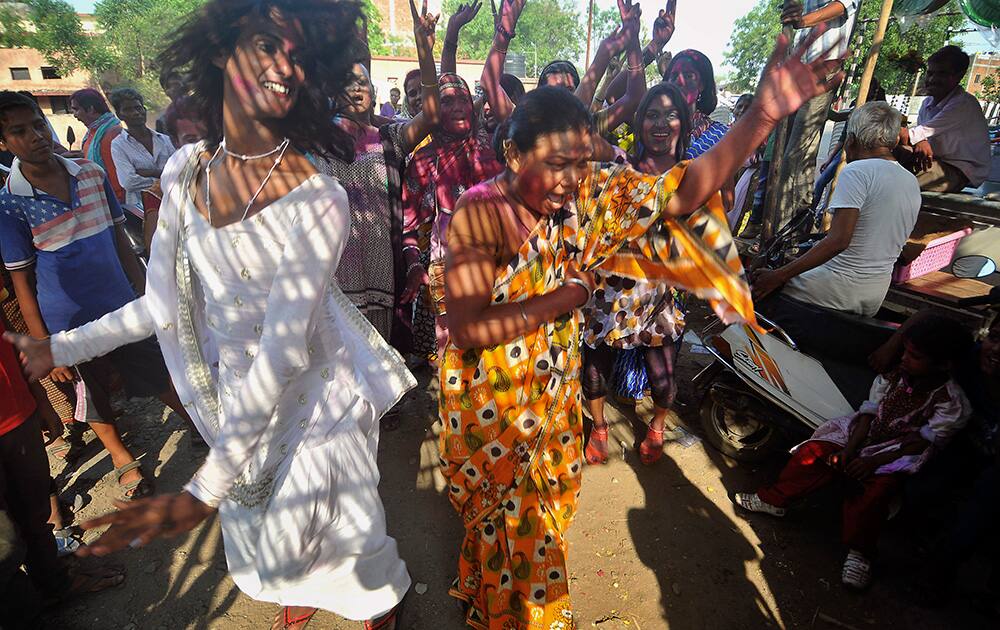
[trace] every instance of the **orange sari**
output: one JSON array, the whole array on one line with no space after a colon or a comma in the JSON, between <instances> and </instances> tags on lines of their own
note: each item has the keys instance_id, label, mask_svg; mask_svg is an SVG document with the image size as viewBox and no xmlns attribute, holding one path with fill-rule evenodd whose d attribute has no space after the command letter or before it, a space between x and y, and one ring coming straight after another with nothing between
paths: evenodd
<instances>
[{"instance_id":1,"label":"orange sari","mask_svg":"<svg viewBox=\"0 0 1000 630\"><path fill-rule=\"evenodd\" d=\"M449 342L440 369L441 465L449 484L449 497L467 529L461 549L458 577L450 593L468 604L467 625L481 630L569 630L576 627L569 601L565 533L576 512L583 464L580 389L580 313L576 310L503 345L463 351ZM683 221L661 217L661 211L684 175L685 163L660 176L644 175L626 166L595 166L579 189L574 205L541 220L494 282L493 304L520 302L558 289L570 262L588 270L601 266L625 277L660 278L709 301L724 320L754 319L750 295L718 195ZM628 242L634 254L618 251Z\"/></svg>"}]
</instances>

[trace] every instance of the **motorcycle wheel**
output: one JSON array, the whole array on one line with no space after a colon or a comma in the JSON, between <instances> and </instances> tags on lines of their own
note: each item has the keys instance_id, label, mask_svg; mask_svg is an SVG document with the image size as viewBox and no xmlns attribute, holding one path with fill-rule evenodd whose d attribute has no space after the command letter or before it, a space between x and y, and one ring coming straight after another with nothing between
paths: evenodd
<instances>
[{"instance_id":1,"label":"motorcycle wheel","mask_svg":"<svg viewBox=\"0 0 1000 630\"><path fill-rule=\"evenodd\" d=\"M717 380L706 388L700 408L700 421L707 440L717 451L741 463L757 463L769 457L777 448L782 439L780 431L774 426L757 418L766 417L768 411L760 401L748 394L734 393L734 387L716 387ZM719 380L728 380L724 373Z\"/></svg>"}]
</instances>

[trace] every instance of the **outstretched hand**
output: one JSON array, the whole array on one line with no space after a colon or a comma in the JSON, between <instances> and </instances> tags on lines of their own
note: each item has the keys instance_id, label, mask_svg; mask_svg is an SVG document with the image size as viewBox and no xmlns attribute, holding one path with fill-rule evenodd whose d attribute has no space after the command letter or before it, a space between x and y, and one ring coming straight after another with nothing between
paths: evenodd
<instances>
[{"instance_id":1,"label":"outstretched hand","mask_svg":"<svg viewBox=\"0 0 1000 630\"><path fill-rule=\"evenodd\" d=\"M825 59L826 55L836 43L819 55L817 60L807 63L801 59L811 45L827 30L825 24L814 28L805 40L786 56L790 42L784 34L780 35L760 80L753 104L767 121L774 124L796 111L809 100L836 88L845 77L842 67L844 57Z\"/></svg>"},{"instance_id":2,"label":"outstretched hand","mask_svg":"<svg viewBox=\"0 0 1000 630\"><path fill-rule=\"evenodd\" d=\"M482 6L481 0L474 0L468 4L463 3L459 5L454 14L450 16L447 27L450 32L456 33L476 17Z\"/></svg>"},{"instance_id":3,"label":"outstretched hand","mask_svg":"<svg viewBox=\"0 0 1000 630\"><path fill-rule=\"evenodd\" d=\"M413 22L415 43L418 49L428 50L432 50L434 45L436 28L440 15L433 15L428 13L428 9L427 0L423 0L422 7L419 13L415 4L416 0L410 0L411 15Z\"/></svg>"},{"instance_id":4,"label":"outstretched hand","mask_svg":"<svg viewBox=\"0 0 1000 630\"><path fill-rule=\"evenodd\" d=\"M674 33L675 28L676 6L676 0L668 0L665 9L660 10L657 17L654 21L652 29L652 41L658 49L662 49L669 41Z\"/></svg>"},{"instance_id":5,"label":"outstretched hand","mask_svg":"<svg viewBox=\"0 0 1000 630\"><path fill-rule=\"evenodd\" d=\"M36 381L51 374L56 367L52 356L50 339L37 339L27 336L9 332L5 332L2 337L19 351L21 362L30 381Z\"/></svg>"},{"instance_id":6,"label":"outstretched hand","mask_svg":"<svg viewBox=\"0 0 1000 630\"><path fill-rule=\"evenodd\" d=\"M128 547L143 547L157 537L170 537L190 531L213 513L215 509L200 501L188 492L175 493L127 502L116 502L117 511L85 522L81 526L85 531L108 525L112 525L102 536L88 546L80 547L77 556L103 556Z\"/></svg>"},{"instance_id":7,"label":"outstretched hand","mask_svg":"<svg viewBox=\"0 0 1000 630\"><path fill-rule=\"evenodd\" d=\"M526 0L500 0L500 7L498 11L495 0L491 0L491 8L494 18L494 26L497 30L502 26L509 33L513 33L517 23L526 3Z\"/></svg>"}]
</instances>

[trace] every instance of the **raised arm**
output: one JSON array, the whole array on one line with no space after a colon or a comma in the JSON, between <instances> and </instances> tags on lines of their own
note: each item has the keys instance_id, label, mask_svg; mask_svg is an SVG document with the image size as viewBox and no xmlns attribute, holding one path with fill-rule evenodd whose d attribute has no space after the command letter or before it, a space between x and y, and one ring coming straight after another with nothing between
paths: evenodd
<instances>
[{"instance_id":1,"label":"raised arm","mask_svg":"<svg viewBox=\"0 0 1000 630\"><path fill-rule=\"evenodd\" d=\"M847 11L845 4L839 0L834 0L814 11L804 14L801 2L794 0L786 0L783 5L782 18L782 23L798 29L811 28L843 16Z\"/></svg>"},{"instance_id":2,"label":"raised arm","mask_svg":"<svg viewBox=\"0 0 1000 630\"><path fill-rule=\"evenodd\" d=\"M414 27L414 33L421 79L422 95L422 112L402 126L401 134L403 149L407 155L421 143L433 130L437 126L439 119L439 99L437 75L433 55L436 25L439 17L427 13L427 0L423 0L422 10L418 14L414 0L410 0L410 6Z\"/></svg>"},{"instance_id":3,"label":"raised arm","mask_svg":"<svg viewBox=\"0 0 1000 630\"><path fill-rule=\"evenodd\" d=\"M594 58L583 77L575 93L578 98L585 104L592 102L600 80L605 74L611 59L632 44L633 35L638 38L638 20L641 14L641 10L638 4L632 5L631 0L618 0L618 4L622 25L617 28L602 41L597 48Z\"/></svg>"},{"instance_id":4,"label":"raised arm","mask_svg":"<svg viewBox=\"0 0 1000 630\"><path fill-rule=\"evenodd\" d=\"M501 0L501 7L500 12L496 19L496 30L491 49L487 57L481 80L481 84L494 116L499 125L508 118L514 107L500 83L507 52L511 41L515 35L515 27L525 4L526 0Z\"/></svg>"},{"instance_id":5,"label":"raised arm","mask_svg":"<svg viewBox=\"0 0 1000 630\"><path fill-rule=\"evenodd\" d=\"M785 53L790 43L784 35L780 36L762 75L754 100L747 113L737 121L714 147L698 158L692 161L682 182L666 207L666 214L677 216L688 214L699 207L730 180L745 161L767 137L779 121L796 111L812 98L832 90L843 80L842 59L822 60L825 54L810 63L803 62L802 57L808 48L827 29L821 25L813 30L786 60Z\"/></svg>"},{"instance_id":6,"label":"raised arm","mask_svg":"<svg viewBox=\"0 0 1000 630\"><path fill-rule=\"evenodd\" d=\"M627 121L633 116L647 90L644 68L641 62L641 55L638 36L639 26L639 8L636 4L634 9L624 23L622 28L627 38L626 49L626 74L628 78L626 94L599 114L607 131L615 130L620 124Z\"/></svg>"},{"instance_id":7,"label":"raised arm","mask_svg":"<svg viewBox=\"0 0 1000 630\"><path fill-rule=\"evenodd\" d=\"M457 73L457 53L460 31L466 25L476 17L482 5L481 0L474 0L468 4L460 4L454 14L449 18L442 52L441 73Z\"/></svg>"},{"instance_id":8,"label":"raised arm","mask_svg":"<svg viewBox=\"0 0 1000 630\"><path fill-rule=\"evenodd\" d=\"M675 29L676 0L668 0L664 9L660 10L658 16L654 21L652 29L651 41L642 51L642 64L644 68L657 60L663 49L672 37ZM628 80L625 73L620 73L612 82L607 91L607 98L619 99L626 93Z\"/></svg>"}]
</instances>

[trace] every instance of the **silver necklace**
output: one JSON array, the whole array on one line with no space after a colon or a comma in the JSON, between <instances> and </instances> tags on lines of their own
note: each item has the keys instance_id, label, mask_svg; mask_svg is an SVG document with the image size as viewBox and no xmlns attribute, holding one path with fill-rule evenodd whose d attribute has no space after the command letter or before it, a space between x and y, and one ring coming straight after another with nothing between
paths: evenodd
<instances>
[{"instance_id":1,"label":"silver necklace","mask_svg":"<svg viewBox=\"0 0 1000 630\"><path fill-rule=\"evenodd\" d=\"M272 149L264 153L255 155L246 155L233 152L228 149L225 138L223 138L220 144L220 146L225 155L244 161L248 161L266 158L282 150L285 145L288 141L287 138Z\"/></svg>"},{"instance_id":2,"label":"silver necklace","mask_svg":"<svg viewBox=\"0 0 1000 630\"><path fill-rule=\"evenodd\" d=\"M225 150L225 140L223 140L208 162L206 168L206 202L209 224L214 226L212 211L211 190L211 172L212 166L221 152L225 151L227 155L232 155L242 160L257 159L278 153L277 157L246 206L240 221L245 221L251 208L271 177L274 171L281 162L290 142L286 137L277 147L268 153L260 156L241 156L237 154L231 154Z\"/></svg>"}]
</instances>

